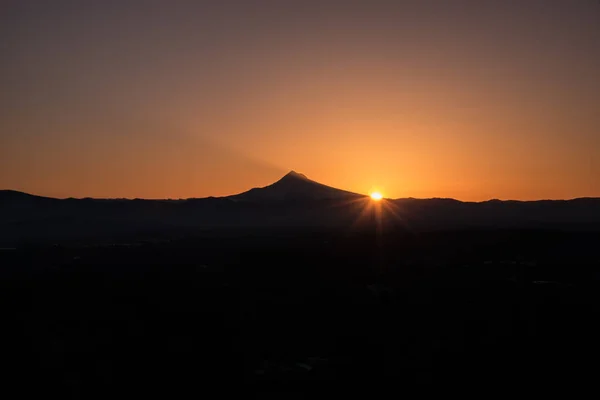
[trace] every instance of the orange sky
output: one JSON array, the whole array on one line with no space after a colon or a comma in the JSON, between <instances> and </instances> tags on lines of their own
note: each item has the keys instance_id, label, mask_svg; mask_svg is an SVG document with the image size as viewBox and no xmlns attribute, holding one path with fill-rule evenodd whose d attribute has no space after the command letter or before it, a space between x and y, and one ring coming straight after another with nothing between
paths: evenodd
<instances>
[{"instance_id":1,"label":"orange sky","mask_svg":"<svg viewBox=\"0 0 600 400\"><path fill-rule=\"evenodd\" d=\"M227 195L270 184L292 168L324 184L362 193L379 190L387 197L452 197L464 200L566 198L600 195L600 6L596 2L533 0L514 2L485 0L368 2L307 1L295 6L278 2L165 2L149 0L145 8L126 0L119 2L95 2L93 6L39 1L8 1L0 10L0 33L8 45L1 48L0 91L0 187L56 197L112 197L179 198Z\"/></svg>"}]
</instances>

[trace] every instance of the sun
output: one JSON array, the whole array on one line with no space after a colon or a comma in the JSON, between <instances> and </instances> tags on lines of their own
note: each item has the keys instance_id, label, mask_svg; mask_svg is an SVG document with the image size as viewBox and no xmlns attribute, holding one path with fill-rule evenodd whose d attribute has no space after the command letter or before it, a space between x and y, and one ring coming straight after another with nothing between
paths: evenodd
<instances>
[{"instance_id":1,"label":"sun","mask_svg":"<svg viewBox=\"0 0 600 400\"><path fill-rule=\"evenodd\" d=\"M370 195L371 199L375 201L380 201L383 197L381 193L377 192L372 192Z\"/></svg>"}]
</instances>

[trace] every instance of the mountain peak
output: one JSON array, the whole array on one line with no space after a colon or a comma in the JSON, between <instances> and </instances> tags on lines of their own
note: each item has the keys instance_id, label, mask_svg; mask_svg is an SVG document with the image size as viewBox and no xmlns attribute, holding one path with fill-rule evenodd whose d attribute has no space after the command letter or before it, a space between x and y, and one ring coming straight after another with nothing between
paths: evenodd
<instances>
[{"instance_id":1,"label":"mountain peak","mask_svg":"<svg viewBox=\"0 0 600 400\"><path fill-rule=\"evenodd\" d=\"M286 174L282 179L290 178L306 180L309 180L304 174L296 172L297 171L292 170Z\"/></svg>"}]
</instances>

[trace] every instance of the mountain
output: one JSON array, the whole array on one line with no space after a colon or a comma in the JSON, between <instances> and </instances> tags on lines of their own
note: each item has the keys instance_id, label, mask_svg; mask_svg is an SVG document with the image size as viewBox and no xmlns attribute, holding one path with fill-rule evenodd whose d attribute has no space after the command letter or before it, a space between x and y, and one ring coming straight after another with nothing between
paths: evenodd
<instances>
[{"instance_id":1,"label":"mountain","mask_svg":"<svg viewBox=\"0 0 600 400\"><path fill-rule=\"evenodd\" d=\"M346 200L357 199L366 196L355 193L327 186L309 179L305 175L291 170L289 173L273 184L260 188L254 188L250 190L236 195L230 196L227 198L237 201L256 202L306 201L341 200Z\"/></svg>"},{"instance_id":2,"label":"mountain","mask_svg":"<svg viewBox=\"0 0 600 400\"><path fill-rule=\"evenodd\" d=\"M142 236L147 237L176 235L207 229L294 229L298 228L355 230L360 229L373 230L373 224L380 224L385 229L404 230L409 232L466 229L536 229L600 230L600 198L587 198L551 201L507 201L463 202L452 199L409 199L384 200L376 204L367 196L335 188L316 182L292 170L274 184L230 196L181 200L105 199L55 199L7 190L0 191L0 245L34 241L76 240L80 241L95 240L131 239Z\"/></svg>"},{"instance_id":3,"label":"mountain","mask_svg":"<svg viewBox=\"0 0 600 400\"><path fill-rule=\"evenodd\" d=\"M57 201L57 199L50 198L33 195L27 193L11 190L0 190L0 206L17 205L23 206L29 204L36 204L52 202Z\"/></svg>"}]
</instances>

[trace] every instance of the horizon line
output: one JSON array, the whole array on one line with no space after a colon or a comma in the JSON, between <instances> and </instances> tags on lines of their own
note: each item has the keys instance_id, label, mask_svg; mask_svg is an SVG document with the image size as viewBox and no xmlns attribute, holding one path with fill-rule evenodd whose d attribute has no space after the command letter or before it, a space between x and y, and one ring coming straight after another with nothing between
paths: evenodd
<instances>
[{"instance_id":1,"label":"horizon line","mask_svg":"<svg viewBox=\"0 0 600 400\"><path fill-rule=\"evenodd\" d=\"M4 192L11 192L25 195L33 197L41 198L64 201L65 200L91 200L114 201L133 201L137 200L150 201L160 201L169 202L193 200L216 199L226 199L246 192L237 193L231 195L196 197L174 198L126 197L92 197L88 196L82 197L57 197L40 195L13 189L0 189L0 194ZM484 200L475 201L471 200L465 200L449 197L406 197L390 198L384 197L383 200L391 201L408 200L449 200L464 203L485 203L497 201L498 202L518 202L522 203L531 202L556 201L595 200L600 200L600 196L580 196L582 197L562 198L543 198L528 200L510 198L506 199L498 198L492 198ZM368 194L354 193L366 198L370 197ZM256 189L265 188L263 187L257 187L248 190ZM333 188L338 190L347 191L343 189Z\"/></svg>"}]
</instances>

